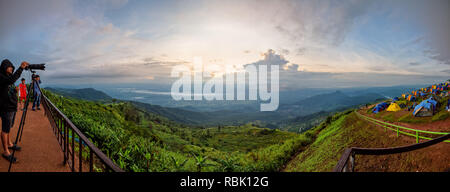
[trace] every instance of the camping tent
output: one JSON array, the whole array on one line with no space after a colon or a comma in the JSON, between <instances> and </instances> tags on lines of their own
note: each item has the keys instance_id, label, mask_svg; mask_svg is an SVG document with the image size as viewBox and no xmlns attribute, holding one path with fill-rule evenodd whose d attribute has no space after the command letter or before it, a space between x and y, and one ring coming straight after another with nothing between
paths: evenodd
<instances>
[{"instance_id":1,"label":"camping tent","mask_svg":"<svg viewBox=\"0 0 450 192\"><path fill-rule=\"evenodd\" d=\"M434 115L435 107L436 109L437 102L431 98L428 99L423 101L414 108L413 115L417 117L421 117L430 116Z\"/></svg>"},{"instance_id":2,"label":"camping tent","mask_svg":"<svg viewBox=\"0 0 450 192\"><path fill-rule=\"evenodd\" d=\"M387 103L383 102L378 104L373 108L372 112L375 113L377 113L385 109L387 109L385 108L389 105Z\"/></svg>"},{"instance_id":3,"label":"camping tent","mask_svg":"<svg viewBox=\"0 0 450 192\"><path fill-rule=\"evenodd\" d=\"M432 89L432 94L438 95L440 92L440 90L436 89Z\"/></svg>"},{"instance_id":4,"label":"camping tent","mask_svg":"<svg viewBox=\"0 0 450 192\"><path fill-rule=\"evenodd\" d=\"M398 101L400 99L398 97L394 97L393 100L394 101Z\"/></svg>"},{"instance_id":5,"label":"camping tent","mask_svg":"<svg viewBox=\"0 0 450 192\"><path fill-rule=\"evenodd\" d=\"M413 95L409 95L407 98L408 101L415 101L416 99Z\"/></svg>"},{"instance_id":6,"label":"camping tent","mask_svg":"<svg viewBox=\"0 0 450 192\"><path fill-rule=\"evenodd\" d=\"M402 110L401 109L401 107L396 103L391 103L391 104L387 109L387 111L393 111L394 112Z\"/></svg>"}]
</instances>

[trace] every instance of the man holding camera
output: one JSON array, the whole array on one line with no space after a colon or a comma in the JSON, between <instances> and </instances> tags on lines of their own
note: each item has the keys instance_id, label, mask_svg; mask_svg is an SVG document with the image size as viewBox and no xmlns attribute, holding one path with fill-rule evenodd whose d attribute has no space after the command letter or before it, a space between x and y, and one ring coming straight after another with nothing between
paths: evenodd
<instances>
[{"instance_id":1,"label":"man holding camera","mask_svg":"<svg viewBox=\"0 0 450 192\"><path fill-rule=\"evenodd\" d=\"M3 157L9 161L16 162L16 158L12 157L9 149L20 150L19 146L13 144L11 141L9 132L14 123L15 115L17 111L17 104L18 100L17 95L17 91L14 84L20 77L23 70L30 65L26 62L22 62L20 68L14 72L14 66L8 59L3 60L0 66L0 115L2 122L2 127L1 138L4 151L2 154Z\"/></svg>"}]
</instances>

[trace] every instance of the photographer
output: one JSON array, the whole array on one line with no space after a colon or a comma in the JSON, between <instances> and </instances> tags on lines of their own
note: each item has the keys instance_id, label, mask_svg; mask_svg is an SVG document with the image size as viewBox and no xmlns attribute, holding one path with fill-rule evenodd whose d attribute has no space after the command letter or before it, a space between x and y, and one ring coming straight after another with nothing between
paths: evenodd
<instances>
[{"instance_id":1,"label":"photographer","mask_svg":"<svg viewBox=\"0 0 450 192\"><path fill-rule=\"evenodd\" d=\"M34 102L33 103L32 110L35 111L35 107L37 106L37 110L40 110L40 103L41 93L38 84L41 84L40 76L38 75L34 76L33 77L35 81L33 81Z\"/></svg>"},{"instance_id":2,"label":"photographer","mask_svg":"<svg viewBox=\"0 0 450 192\"><path fill-rule=\"evenodd\" d=\"M14 84L20 77L23 70L29 65L27 62L23 62L18 70L14 74L14 66L8 59L3 60L0 66L0 116L2 120L2 127L1 138L4 151L2 154L3 157L9 161L15 162L17 158L13 158L9 150L9 149L20 150L20 147L12 143L9 134L10 130L14 123L14 118L17 111L17 91Z\"/></svg>"}]
</instances>

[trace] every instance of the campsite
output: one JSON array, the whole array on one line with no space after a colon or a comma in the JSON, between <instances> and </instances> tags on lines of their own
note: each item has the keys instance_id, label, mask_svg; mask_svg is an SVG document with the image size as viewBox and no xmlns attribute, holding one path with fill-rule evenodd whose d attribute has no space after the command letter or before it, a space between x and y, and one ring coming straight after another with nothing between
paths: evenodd
<instances>
[{"instance_id":1,"label":"campsite","mask_svg":"<svg viewBox=\"0 0 450 192\"><path fill-rule=\"evenodd\" d=\"M373 104L364 109L367 116L391 123L402 125L408 125L408 127L419 127L424 130L447 132L450 131L449 102L450 80L445 82L418 89L411 92L402 94L401 97L395 97L392 99L386 100L379 103Z\"/></svg>"}]
</instances>

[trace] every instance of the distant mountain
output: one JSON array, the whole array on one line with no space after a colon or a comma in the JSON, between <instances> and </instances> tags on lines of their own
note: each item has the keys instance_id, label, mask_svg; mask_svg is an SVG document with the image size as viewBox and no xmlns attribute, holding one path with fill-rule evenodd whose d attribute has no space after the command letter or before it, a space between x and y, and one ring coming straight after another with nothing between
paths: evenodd
<instances>
[{"instance_id":1,"label":"distant mountain","mask_svg":"<svg viewBox=\"0 0 450 192\"><path fill-rule=\"evenodd\" d=\"M208 112L204 112L192 111L179 108L162 107L162 106L139 102L133 101L128 101L131 103L148 112L157 114L165 117L171 120L181 123L192 125L212 126L221 125L241 125L249 122L260 121L269 121L273 122L281 120L283 118L279 113L275 112L249 112L225 110L216 111Z\"/></svg>"},{"instance_id":2,"label":"distant mountain","mask_svg":"<svg viewBox=\"0 0 450 192\"><path fill-rule=\"evenodd\" d=\"M202 112L197 112L176 108L162 107L162 106L139 102L133 101L127 101L129 102L145 111L163 116L173 121L175 121L181 123L193 125L200 124L212 118L214 116L210 113Z\"/></svg>"},{"instance_id":3,"label":"distant mountain","mask_svg":"<svg viewBox=\"0 0 450 192\"><path fill-rule=\"evenodd\" d=\"M250 105L245 105L241 108L229 108L225 107L221 110L209 111L199 111L187 106L181 108L177 107L165 107L157 105L125 99L120 101L128 102L147 112L162 116L176 122L190 125L203 126L232 125L240 125L252 122L272 128L279 128L294 131L303 130L307 130L328 115L333 112L364 104L373 102L379 99L386 98L376 93L361 93L360 95L350 96L340 91L335 92L320 94L312 96L293 102L293 104L281 104L277 111L267 112L261 112L256 109L244 109ZM46 89L63 96L93 101L111 101L113 98L103 92L92 88L79 89L47 88Z\"/></svg>"},{"instance_id":4,"label":"distant mountain","mask_svg":"<svg viewBox=\"0 0 450 192\"><path fill-rule=\"evenodd\" d=\"M379 100L385 99L385 97L379 94L375 93L363 93L360 95L353 96L349 96L340 91L335 91L335 92L317 95L301 100L292 104L286 105L281 105L278 112L291 116L303 116L323 111L325 112L348 107L357 106L363 104L370 103Z\"/></svg>"},{"instance_id":5,"label":"distant mountain","mask_svg":"<svg viewBox=\"0 0 450 192\"><path fill-rule=\"evenodd\" d=\"M73 89L57 88L47 87L45 89L58 94L66 97L70 97L78 99L80 99L92 101L109 101L113 99L113 98L101 91L91 88Z\"/></svg>"}]
</instances>

